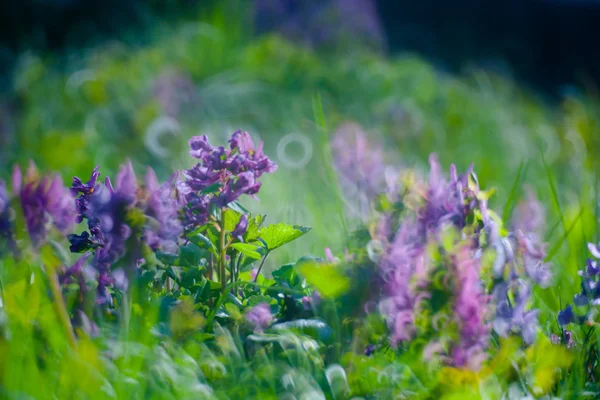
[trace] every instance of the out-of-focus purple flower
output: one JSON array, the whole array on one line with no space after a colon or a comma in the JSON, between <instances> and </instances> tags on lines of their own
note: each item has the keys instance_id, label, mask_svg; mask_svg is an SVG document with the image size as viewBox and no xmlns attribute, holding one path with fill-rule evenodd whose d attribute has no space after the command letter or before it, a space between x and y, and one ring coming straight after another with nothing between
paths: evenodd
<instances>
[{"instance_id":1,"label":"out-of-focus purple flower","mask_svg":"<svg viewBox=\"0 0 600 400\"><path fill-rule=\"evenodd\" d=\"M301 300L303 305L303 308L308 311L311 310L318 305L321 301L321 297L319 292L315 290L310 297L306 296L303 296Z\"/></svg>"},{"instance_id":2,"label":"out-of-focus purple flower","mask_svg":"<svg viewBox=\"0 0 600 400\"><path fill-rule=\"evenodd\" d=\"M595 258L600 259L600 244L588 243L587 245L590 252Z\"/></svg>"},{"instance_id":3,"label":"out-of-focus purple flower","mask_svg":"<svg viewBox=\"0 0 600 400\"><path fill-rule=\"evenodd\" d=\"M551 264L545 261L546 255L546 245L540 242L538 238L530 234L527 235L519 231L515 233L518 248L519 248L526 274L541 287L546 287L550 284L552 277L550 270Z\"/></svg>"},{"instance_id":4,"label":"out-of-focus purple flower","mask_svg":"<svg viewBox=\"0 0 600 400\"><path fill-rule=\"evenodd\" d=\"M455 305L454 310L460 332L459 343L453 348L451 357L454 365L460 367L468 367L473 370L478 370L487 356L485 351L489 342L490 326L488 322L489 300L485 294L481 282L479 261L473 256L472 251L469 247L463 246L453 260L456 271Z\"/></svg>"},{"instance_id":5,"label":"out-of-focus purple flower","mask_svg":"<svg viewBox=\"0 0 600 400\"><path fill-rule=\"evenodd\" d=\"M383 162L384 154L382 147L369 141L365 132L358 125L351 123L344 123L336 131L331 142L331 148L335 167L342 180L342 186L347 189L353 190L359 193L364 193L368 199L372 199L381 192L384 186L385 175L384 174L385 166Z\"/></svg>"},{"instance_id":6,"label":"out-of-focus purple flower","mask_svg":"<svg viewBox=\"0 0 600 400\"><path fill-rule=\"evenodd\" d=\"M168 181L161 185L158 181L157 177L153 169L148 168L145 180L146 204L145 203L146 224L144 231L144 238L147 244L154 250L160 249L167 252L176 253L177 249L178 240L183 230L181 223L178 217L180 206L177 196L176 189L176 184L177 174L174 174Z\"/></svg>"},{"instance_id":7,"label":"out-of-focus purple flower","mask_svg":"<svg viewBox=\"0 0 600 400\"><path fill-rule=\"evenodd\" d=\"M263 332L266 328L270 326L273 321L273 315L270 308L269 304L265 303L262 303L255 306L246 313L245 317L248 322L253 328L255 332Z\"/></svg>"},{"instance_id":8,"label":"out-of-focus purple flower","mask_svg":"<svg viewBox=\"0 0 600 400\"><path fill-rule=\"evenodd\" d=\"M422 300L429 295L425 293L416 293L415 288L415 277L421 275L418 270L423 256L423 248L416 233L415 225L409 221L404 222L386 252L379 261L380 275L384 283L382 297L378 306L379 310L386 320L391 334L390 344L395 347L402 342L412 339L416 332L415 325L415 311Z\"/></svg>"},{"instance_id":9,"label":"out-of-focus purple flower","mask_svg":"<svg viewBox=\"0 0 600 400\"><path fill-rule=\"evenodd\" d=\"M358 43L376 48L384 47L384 38L374 0L307 0L303 1L289 0L255 0L255 22L260 32L275 30L289 38L316 47L346 44L351 43L354 47Z\"/></svg>"},{"instance_id":10,"label":"out-of-focus purple flower","mask_svg":"<svg viewBox=\"0 0 600 400\"><path fill-rule=\"evenodd\" d=\"M188 230L207 222L211 205L218 207L224 207L228 204L235 201L244 194L254 196L259 192L261 185L258 179L262 174L274 172L278 167L263 153L263 144L256 146L247 132L236 131L229 141L230 149L221 146L215 147L210 144L206 136L197 136L190 139L190 155L199 160L198 164L187 170L183 171L184 180L178 184L178 188L184 197L184 225Z\"/></svg>"},{"instance_id":11,"label":"out-of-focus purple flower","mask_svg":"<svg viewBox=\"0 0 600 400\"><path fill-rule=\"evenodd\" d=\"M372 344L368 344L370 345L367 345L364 351L364 355L367 356L371 356L376 350L376 346Z\"/></svg>"},{"instance_id":12,"label":"out-of-focus purple flower","mask_svg":"<svg viewBox=\"0 0 600 400\"><path fill-rule=\"evenodd\" d=\"M159 75L154 83L153 92L154 96L159 103L164 113L171 118L175 118L179 117L182 111L192 105L197 107L200 101L199 97L196 90L195 85L191 77L180 71L168 71Z\"/></svg>"},{"instance_id":13,"label":"out-of-focus purple flower","mask_svg":"<svg viewBox=\"0 0 600 400\"><path fill-rule=\"evenodd\" d=\"M66 234L74 224L76 219L76 212L73 197L69 191L63 184L62 180L57 174L53 177L48 176L40 177L34 163L32 161L23 182L20 168L16 165L13 174L13 192L19 197L29 235L35 247L39 246L45 241L52 226L56 227L61 233Z\"/></svg>"},{"instance_id":14,"label":"out-of-focus purple flower","mask_svg":"<svg viewBox=\"0 0 600 400\"><path fill-rule=\"evenodd\" d=\"M522 337L525 343L530 344L534 342L537 334L538 327L537 310L526 310L529 301L531 290L525 282L521 281L515 281L512 288L504 283L499 284L494 290L494 296L496 304L496 315L493 325L494 329L500 336L504 337L512 333L519 333ZM516 292L514 303L509 300L509 291L512 289Z\"/></svg>"},{"instance_id":15,"label":"out-of-focus purple flower","mask_svg":"<svg viewBox=\"0 0 600 400\"><path fill-rule=\"evenodd\" d=\"M530 186L525 187L526 196L525 200L520 202L515 209L512 219L512 226L515 231L520 231L525 234L540 234L543 230L545 226L545 213L542 205L537 198L536 194Z\"/></svg>"},{"instance_id":16,"label":"out-of-focus purple flower","mask_svg":"<svg viewBox=\"0 0 600 400\"><path fill-rule=\"evenodd\" d=\"M243 236L246 232L248 227L249 220L248 219L248 215L244 214L240 217L240 220L232 233L232 236L240 241L243 241Z\"/></svg>"},{"instance_id":17,"label":"out-of-focus purple flower","mask_svg":"<svg viewBox=\"0 0 600 400\"><path fill-rule=\"evenodd\" d=\"M561 336L554 334L551 335L551 339L550 339L552 343L558 345L562 344L564 345L569 349L574 347L575 346L575 342L573 338L572 332L568 330L563 330L563 332Z\"/></svg>"},{"instance_id":18,"label":"out-of-focus purple flower","mask_svg":"<svg viewBox=\"0 0 600 400\"><path fill-rule=\"evenodd\" d=\"M575 315L574 313L571 305L568 305L567 307L558 313L558 321L560 325L565 326L569 324L570 323L575 322Z\"/></svg>"},{"instance_id":19,"label":"out-of-focus purple flower","mask_svg":"<svg viewBox=\"0 0 600 400\"><path fill-rule=\"evenodd\" d=\"M10 197L4 181L0 180L0 255L2 255L4 248L8 249L14 253L17 249L13 237L12 226L10 218Z\"/></svg>"},{"instance_id":20,"label":"out-of-focus purple flower","mask_svg":"<svg viewBox=\"0 0 600 400\"><path fill-rule=\"evenodd\" d=\"M441 171L441 167L436 154L431 154L429 158L430 167L429 184L425 200L425 206L419 212L420 221L427 232L435 232L445 224L449 223L461 228L465 226L467 215L477 208L481 209L485 221L487 207L486 203L477 199L477 195L480 191L475 179L472 186L469 180L469 176L474 176L473 171L473 166L472 164L464 174L458 175L455 165L451 165L450 170L450 180L446 181Z\"/></svg>"}]
</instances>

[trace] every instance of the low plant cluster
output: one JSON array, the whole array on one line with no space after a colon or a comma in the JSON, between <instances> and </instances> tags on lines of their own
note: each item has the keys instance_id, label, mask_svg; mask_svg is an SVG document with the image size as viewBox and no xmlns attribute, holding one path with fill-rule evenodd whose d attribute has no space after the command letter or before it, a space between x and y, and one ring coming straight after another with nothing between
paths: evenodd
<instances>
[{"instance_id":1,"label":"low plant cluster","mask_svg":"<svg viewBox=\"0 0 600 400\"><path fill-rule=\"evenodd\" d=\"M325 247L324 257L306 256L268 272L263 267L270 253L310 232L308 227L268 222L265 214L251 214L240 201L259 195L262 175L275 172L277 167L246 132L236 131L226 146L213 146L204 135L189 139L190 154L196 163L161 183L150 167L141 183L131 162L124 163L114 180L102 176L97 166L86 180L75 177L67 188L58 176L40 174L32 163L25 174L15 166L10 186L0 181L0 239L2 298L0 329L0 389L4 398L412 398L523 398L547 396L596 396L597 389L597 261L591 259L582 274L582 292L553 320L543 319L534 293L555 285L551 255L543 239L545 215L533 192L516 205L516 186L502 216L488 206L494 191L482 189L472 166L461 174L453 164L448 176L433 153L428 178L417 172L383 165L372 145L361 134L350 142L334 137L333 156L345 192L361 194L360 225L348 238L345 253L337 255ZM593 257L600 258L599 246L589 245Z\"/></svg>"}]
</instances>

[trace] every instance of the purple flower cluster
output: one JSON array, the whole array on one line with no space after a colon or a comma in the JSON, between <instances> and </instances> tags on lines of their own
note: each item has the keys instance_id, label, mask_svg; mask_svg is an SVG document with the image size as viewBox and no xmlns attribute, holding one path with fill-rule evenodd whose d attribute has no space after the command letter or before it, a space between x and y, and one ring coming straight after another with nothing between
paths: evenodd
<instances>
[{"instance_id":1,"label":"purple flower cluster","mask_svg":"<svg viewBox=\"0 0 600 400\"><path fill-rule=\"evenodd\" d=\"M98 284L98 302L103 303L111 301L107 289L115 285L125 287L127 283L123 270L112 271L113 265L125 255L128 241L139 236L153 249L176 252L178 238L183 229L177 218L180 205L176 197L175 176L163 185L159 184L154 171L149 170L146 177L146 188L139 188L133 166L128 162L119 169L114 186L108 176L103 182L99 182L99 168L95 168L86 184L76 177L73 178L72 192L78 196L75 201L79 214L78 221L87 220L88 230L79 235L73 234L69 236L72 252L93 251L94 255L92 262ZM145 217L141 226L132 226L131 217L136 211ZM139 254L130 259L128 267L132 268ZM134 235L134 229L139 230Z\"/></svg>"},{"instance_id":2,"label":"purple flower cluster","mask_svg":"<svg viewBox=\"0 0 600 400\"><path fill-rule=\"evenodd\" d=\"M260 333L262 332L272 324L273 320L273 315L270 307L268 303L262 303L255 306L251 309L245 314L246 321L252 326L255 332Z\"/></svg>"},{"instance_id":3,"label":"purple flower cluster","mask_svg":"<svg viewBox=\"0 0 600 400\"><path fill-rule=\"evenodd\" d=\"M587 307L587 311L588 315L580 316L573 310L573 306L570 304L558 313L558 321L560 325L565 326L571 323L583 324L593 315L591 307L600 305L600 266L598 260L600 257L600 244L588 243L588 249L593 258L589 258L584 269L578 273L582 277L581 288L581 292L573 297L573 305L576 307Z\"/></svg>"},{"instance_id":4,"label":"purple flower cluster","mask_svg":"<svg viewBox=\"0 0 600 400\"><path fill-rule=\"evenodd\" d=\"M10 217L10 199L9 194L4 181L0 180L0 256L4 252L5 248L7 249L14 250L14 245L13 236Z\"/></svg>"},{"instance_id":5,"label":"purple flower cluster","mask_svg":"<svg viewBox=\"0 0 600 400\"><path fill-rule=\"evenodd\" d=\"M476 177L473 172L472 164L464 174L458 175L454 164L450 166L450 181L446 180L442 174L439 160L435 154L431 154L429 158L430 168L429 185L425 199L425 205L418 213L419 218L424 234L437 232L444 224L451 224L459 228L465 227L466 217L476 209L480 210L485 223L487 221L487 202L483 200L477 200L479 189Z\"/></svg>"},{"instance_id":6,"label":"purple flower cluster","mask_svg":"<svg viewBox=\"0 0 600 400\"><path fill-rule=\"evenodd\" d=\"M526 344L530 344L535 340L538 328L538 310L528 309L533 284L543 287L549 286L551 279L550 266L545 260L546 256L545 245L539 237L543 228L543 209L532 190L528 189L526 199L519 204L511 222L514 232L506 238L502 238L497 232L492 232L490 240L496 249L496 261L494 267L494 272L497 283L494 289L493 295L496 306L496 315L493 324L495 332L503 337L513 333L520 334Z\"/></svg>"},{"instance_id":7,"label":"purple flower cluster","mask_svg":"<svg viewBox=\"0 0 600 400\"><path fill-rule=\"evenodd\" d=\"M486 349L488 345L490 336L489 311L489 300L483 289L481 281L479 260L474 257L472 249L465 246L460 249L454 260L454 265L457 278L454 309L460 332L459 341L452 351L452 361L455 366L462 367L467 367L473 370L478 370L487 356Z\"/></svg>"},{"instance_id":8,"label":"purple flower cluster","mask_svg":"<svg viewBox=\"0 0 600 400\"><path fill-rule=\"evenodd\" d=\"M177 253L178 239L183 232L183 228L179 219L179 211L181 204L177 196L176 185L176 180L179 174L174 174L168 181L160 185L153 169L148 168L145 180L145 203L144 207L146 216L146 226L144 230L144 241L154 250L161 250L171 253Z\"/></svg>"},{"instance_id":9,"label":"purple flower cluster","mask_svg":"<svg viewBox=\"0 0 600 400\"><path fill-rule=\"evenodd\" d=\"M379 310L386 320L391 333L390 345L397 347L400 343L411 340L416 332L415 323L415 313L420 302L427 297L427 293L419 293L416 286L421 282L415 283L415 275L423 276L425 265L423 245L416 234L415 224L408 221L404 221L389 247L387 253L383 255L379 263L381 277L384 283L383 288L383 297L378 306Z\"/></svg>"},{"instance_id":10,"label":"purple flower cluster","mask_svg":"<svg viewBox=\"0 0 600 400\"><path fill-rule=\"evenodd\" d=\"M424 350L424 357L428 359L436 355L447 364L478 370L486 357L492 329L502 336L519 333L528 345L534 341L538 331L537 310L528 309L532 284L547 285L550 279L544 246L536 234L540 230L539 213L530 216L535 221L521 221L528 230L536 228L536 232L516 232L506 237L501 237L498 219L487 204L488 193L481 191L471 165L465 174L458 174L455 167L451 166L449 179L443 176L440 165L435 154L429 158L431 168L428 183L417 182L404 200L407 208L401 217L399 229L393 234L394 215L383 214L374 230L374 240L380 242L384 252L378 259L379 275L383 283L378 308L387 323L390 333L390 344L394 347L411 342L417 337L430 337L430 341ZM493 271L496 275L492 293L488 293L483 284L482 254L491 247L497 250L498 256ZM460 240L446 241L451 231L456 231ZM536 206L529 197L529 207ZM451 250L447 247L450 242L455 247ZM449 334L456 329L456 337ZM409 198L416 195L416 202Z\"/></svg>"},{"instance_id":11,"label":"purple flower cluster","mask_svg":"<svg viewBox=\"0 0 600 400\"><path fill-rule=\"evenodd\" d=\"M229 141L229 150L222 146L211 146L206 136L197 136L190 139L190 155L200 161L190 169L183 171L184 180L178 186L179 191L183 194L186 205L184 209L184 225L187 230L205 224L208 220L211 206L222 208L235 201L243 194L255 195L260 191L261 183L258 179L265 173L272 173L277 169L277 165L270 160L263 152L263 143L256 148L250 136L247 132L236 131Z\"/></svg>"},{"instance_id":12,"label":"purple flower cluster","mask_svg":"<svg viewBox=\"0 0 600 400\"><path fill-rule=\"evenodd\" d=\"M28 232L35 248L44 243L53 225L62 233L67 234L75 223L76 215L73 198L58 175L40 177L35 164L31 161L27 174L24 178L19 167L15 166L13 173L13 194L19 198Z\"/></svg>"}]
</instances>

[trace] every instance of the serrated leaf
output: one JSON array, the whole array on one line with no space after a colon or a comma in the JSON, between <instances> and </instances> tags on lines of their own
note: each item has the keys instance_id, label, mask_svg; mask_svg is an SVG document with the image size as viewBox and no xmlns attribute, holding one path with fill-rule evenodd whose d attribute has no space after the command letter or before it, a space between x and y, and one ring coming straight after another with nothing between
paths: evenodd
<instances>
[{"instance_id":1,"label":"serrated leaf","mask_svg":"<svg viewBox=\"0 0 600 400\"><path fill-rule=\"evenodd\" d=\"M345 293L350 286L350 281L343 273L338 265L320 263L307 261L303 263L297 264L295 268L298 273L305 278L307 282L318 290L323 297L336 298Z\"/></svg>"},{"instance_id":2,"label":"serrated leaf","mask_svg":"<svg viewBox=\"0 0 600 400\"><path fill-rule=\"evenodd\" d=\"M246 243L234 243L229 246L241 253L245 256L254 260L259 260L262 256L261 252L264 253L264 248L252 244Z\"/></svg>"},{"instance_id":3,"label":"serrated leaf","mask_svg":"<svg viewBox=\"0 0 600 400\"><path fill-rule=\"evenodd\" d=\"M250 218L249 221L248 228L244 236L245 242L249 242L256 241L260 235L260 230L266 218L266 215L258 215L253 218Z\"/></svg>"},{"instance_id":4,"label":"serrated leaf","mask_svg":"<svg viewBox=\"0 0 600 400\"><path fill-rule=\"evenodd\" d=\"M293 226L283 223L279 223L270 225L260 230L259 239L262 239L267 246L267 250L270 252L302 236L311 230L309 228L295 225Z\"/></svg>"}]
</instances>

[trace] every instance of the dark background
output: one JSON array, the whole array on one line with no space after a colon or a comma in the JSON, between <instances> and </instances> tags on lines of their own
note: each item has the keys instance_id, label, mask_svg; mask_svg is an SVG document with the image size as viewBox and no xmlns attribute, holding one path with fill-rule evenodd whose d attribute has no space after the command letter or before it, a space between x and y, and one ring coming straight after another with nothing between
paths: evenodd
<instances>
[{"instance_id":1,"label":"dark background","mask_svg":"<svg viewBox=\"0 0 600 400\"><path fill-rule=\"evenodd\" d=\"M432 0L411 1L399 0L376 0L377 6L387 36L388 48L391 52L417 51L443 68L454 71L470 65L484 66L508 74L551 95L559 94L565 84L574 84L593 90L600 79L600 53L597 43L600 38L600 0L505 0L501 1L467 0L446 1ZM211 7L212 0L5 0L0 3L0 73L6 76L18 54L28 49L57 53L94 45L104 40L125 35L134 38L143 38L146 29L159 20L198 17L198 9Z\"/></svg>"}]
</instances>

